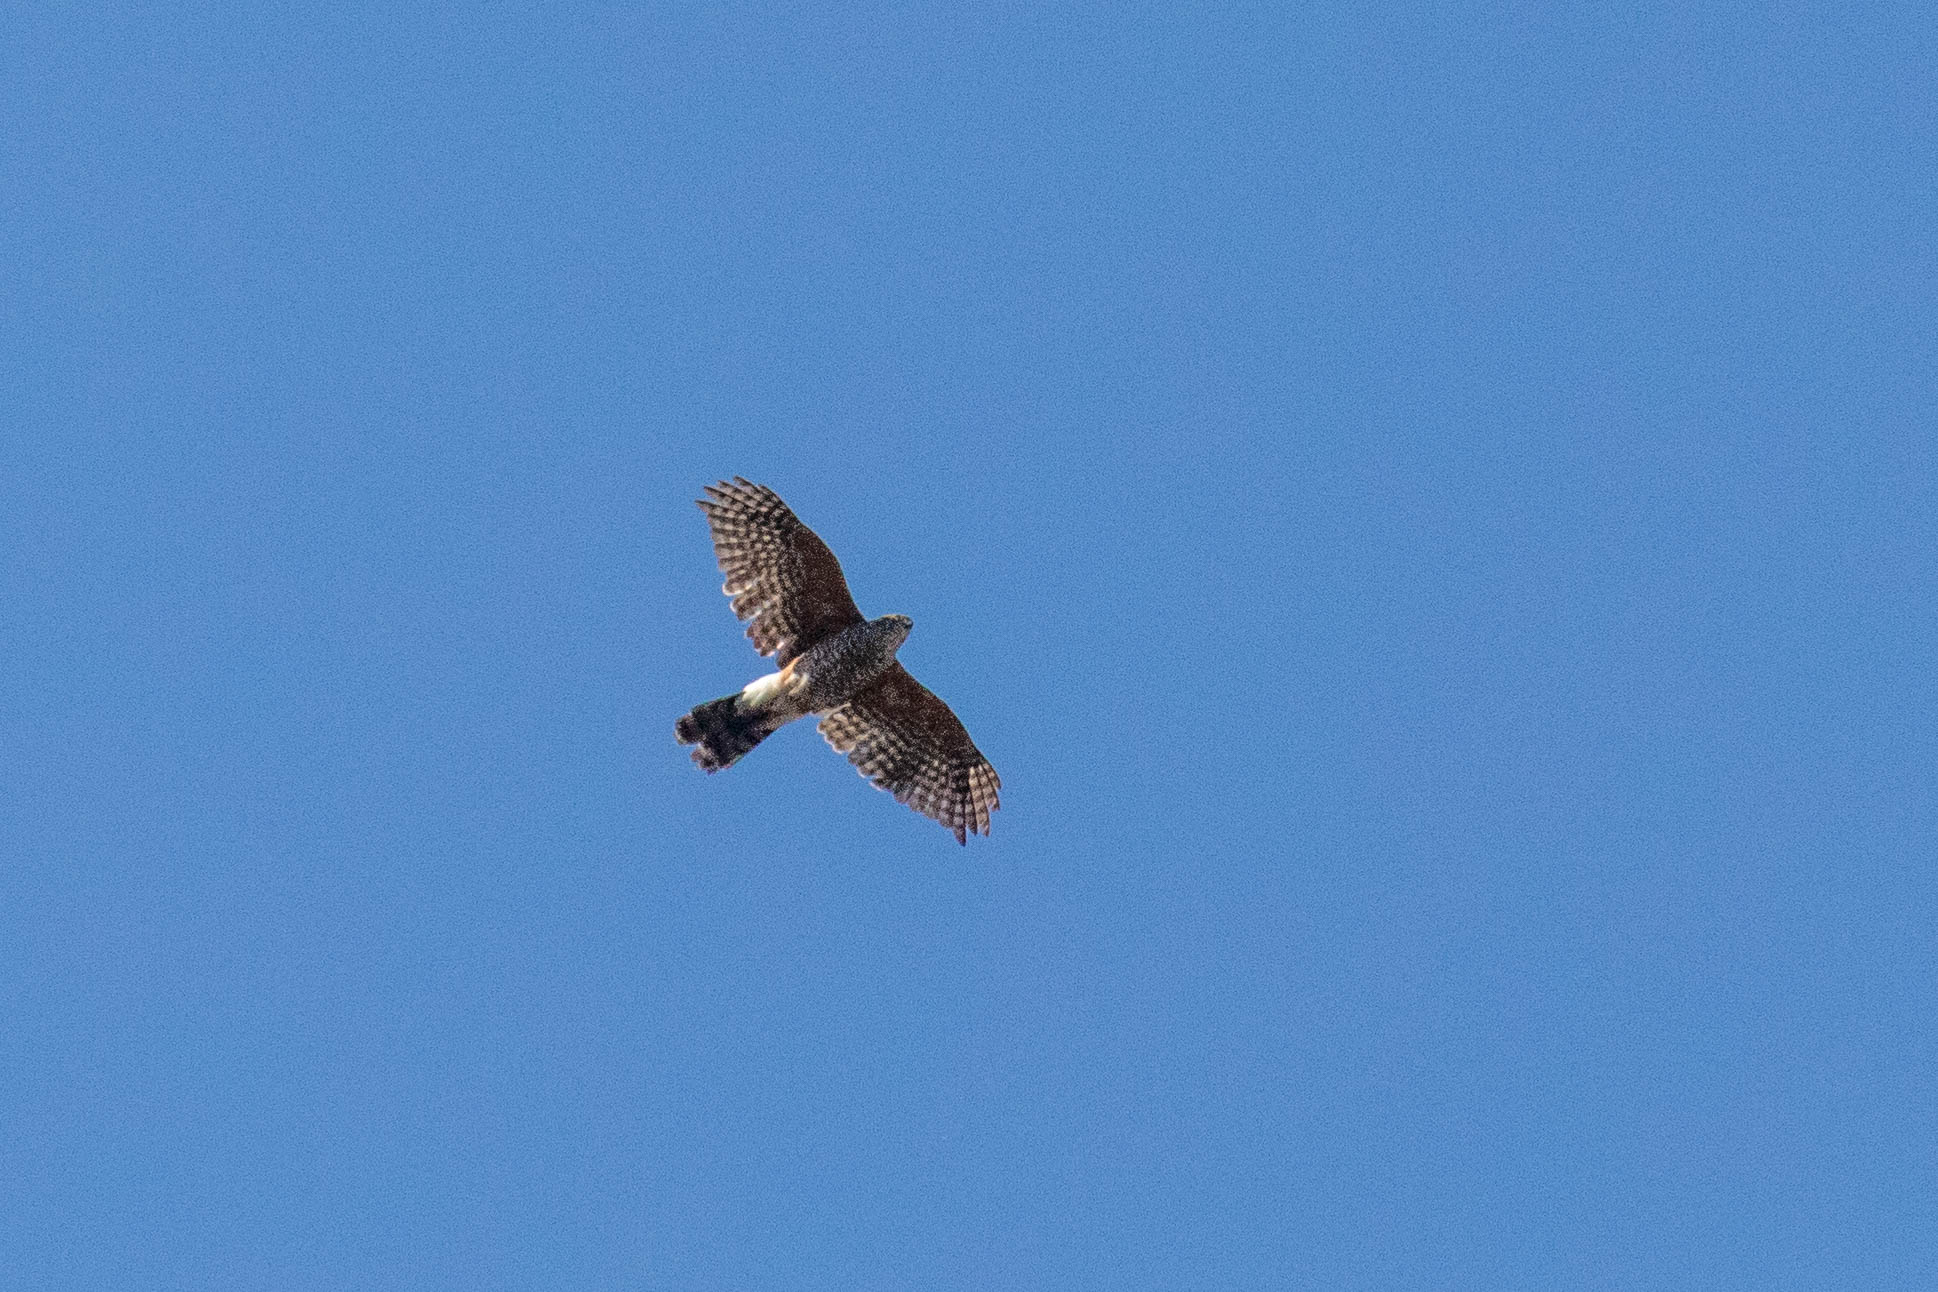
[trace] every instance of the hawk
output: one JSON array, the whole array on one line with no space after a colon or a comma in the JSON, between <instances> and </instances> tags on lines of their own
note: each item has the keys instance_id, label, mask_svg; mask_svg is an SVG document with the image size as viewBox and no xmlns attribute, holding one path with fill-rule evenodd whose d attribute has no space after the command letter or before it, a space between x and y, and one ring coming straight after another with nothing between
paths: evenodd
<instances>
[{"instance_id":1,"label":"hawk","mask_svg":"<svg viewBox=\"0 0 1938 1292\"><path fill-rule=\"evenodd\" d=\"M739 478L708 487L698 504L706 516L727 595L760 655L773 655L778 668L731 695L699 705L676 722L676 740L695 747L692 760L709 774L730 766L781 726L808 714L818 714L821 735L875 785L943 825L965 846L968 833L989 834L991 812L999 806L1000 779L950 708L909 674L895 658L913 623L899 613L864 621L832 551L769 489Z\"/></svg>"}]
</instances>

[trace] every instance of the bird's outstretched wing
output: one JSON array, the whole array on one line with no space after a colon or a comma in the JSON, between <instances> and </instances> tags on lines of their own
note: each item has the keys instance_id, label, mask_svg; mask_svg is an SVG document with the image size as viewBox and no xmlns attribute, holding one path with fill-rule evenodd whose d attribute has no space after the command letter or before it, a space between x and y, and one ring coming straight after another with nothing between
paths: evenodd
<instances>
[{"instance_id":1,"label":"bird's outstretched wing","mask_svg":"<svg viewBox=\"0 0 1938 1292\"><path fill-rule=\"evenodd\" d=\"M718 563L726 577L723 586L738 617L749 622L747 634L762 655L773 655L782 667L817 642L863 620L833 553L771 490L736 476L734 482L705 487L706 498L697 501L707 518Z\"/></svg>"},{"instance_id":2,"label":"bird's outstretched wing","mask_svg":"<svg viewBox=\"0 0 1938 1292\"><path fill-rule=\"evenodd\" d=\"M999 807L1000 778L950 708L897 663L846 704L825 714L818 725L823 737L879 788L945 826L965 845L968 832L989 834L991 812Z\"/></svg>"}]
</instances>

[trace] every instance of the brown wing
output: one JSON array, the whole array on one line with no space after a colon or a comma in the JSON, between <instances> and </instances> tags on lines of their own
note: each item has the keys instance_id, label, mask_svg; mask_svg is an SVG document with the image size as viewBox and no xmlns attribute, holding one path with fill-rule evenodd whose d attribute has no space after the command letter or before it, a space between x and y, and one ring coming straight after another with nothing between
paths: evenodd
<instances>
[{"instance_id":1,"label":"brown wing","mask_svg":"<svg viewBox=\"0 0 1938 1292\"><path fill-rule=\"evenodd\" d=\"M726 577L723 587L738 618L751 621L746 633L762 655L773 655L781 667L824 638L863 621L833 553L772 491L737 476L734 482L708 486L698 504L707 517L718 562Z\"/></svg>"},{"instance_id":2,"label":"brown wing","mask_svg":"<svg viewBox=\"0 0 1938 1292\"><path fill-rule=\"evenodd\" d=\"M873 783L947 828L965 845L967 832L989 834L991 812L999 807L1000 779L948 706L897 664L848 703L828 712L818 724L823 737Z\"/></svg>"}]
</instances>

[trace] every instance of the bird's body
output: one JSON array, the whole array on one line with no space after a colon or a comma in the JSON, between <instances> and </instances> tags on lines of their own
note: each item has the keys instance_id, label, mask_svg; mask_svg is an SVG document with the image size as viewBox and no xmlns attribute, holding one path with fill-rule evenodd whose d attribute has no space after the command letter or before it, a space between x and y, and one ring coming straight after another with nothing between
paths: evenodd
<instances>
[{"instance_id":1,"label":"bird's body","mask_svg":"<svg viewBox=\"0 0 1938 1292\"><path fill-rule=\"evenodd\" d=\"M709 773L730 766L769 734L795 719L841 707L876 680L895 662L895 653L913 625L906 616L892 615L850 626L820 641L776 671L755 679L739 692L698 707L676 724L676 739L699 746L692 757Z\"/></svg>"},{"instance_id":2,"label":"bird's body","mask_svg":"<svg viewBox=\"0 0 1938 1292\"><path fill-rule=\"evenodd\" d=\"M676 722L676 739L695 746L693 761L711 774L732 765L779 727L809 714L819 714L821 734L879 787L940 822L964 843L968 832L988 833L990 812L998 806L999 778L948 707L909 675L895 658L913 623L902 614L863 620L832 552L772 491L738 478L709 487L699 505L707 515L727 594L760 653L774 655L780 667L733 694L698 706Z\"/></svg>"}]
</instances>

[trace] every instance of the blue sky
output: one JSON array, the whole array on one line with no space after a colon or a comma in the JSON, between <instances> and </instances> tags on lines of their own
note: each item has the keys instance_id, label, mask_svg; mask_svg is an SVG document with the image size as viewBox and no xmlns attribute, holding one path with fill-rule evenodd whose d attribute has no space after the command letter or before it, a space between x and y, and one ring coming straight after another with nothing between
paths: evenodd
<instances>
[{"instance_id":1,"label":"blue sky","mask_svg":"<svg viewBox=\"0 0 1938 1292\"><path fill-rule=\"evenodd\" d=\"M0 86L0 660L0 1261L23 1286L344 1288L1929 1287L1938 1277L1935 497L1938 493L1938 27L1914 5L1350 6L196 6L105 12L36 6L5 19ZM671 741L673 718L762 669L729 612L693 497L733 473L771 484L839 553L863 611L913 616L904 662L955 707L1005 780L993 836L968 847L868 787L804 725L709 779Z\"/></svg>"}]
</instances>

